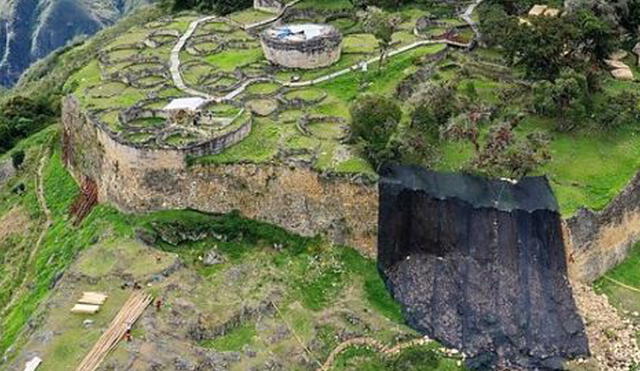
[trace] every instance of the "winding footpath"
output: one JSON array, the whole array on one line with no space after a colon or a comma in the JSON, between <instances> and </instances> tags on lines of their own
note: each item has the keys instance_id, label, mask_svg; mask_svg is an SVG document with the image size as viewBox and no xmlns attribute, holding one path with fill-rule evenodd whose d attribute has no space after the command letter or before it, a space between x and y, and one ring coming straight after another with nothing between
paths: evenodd
<instances>
[{"instance_id":1,"label":"winding footpath","mask_svg":"<svg viewBox=\"0 0 640 371\"><path fill-rule=\"evenodd\" d=\"M356 338L350 339L338 345L330 354L326 361L318 370L321 371L329 371L332 367L337 357L346 350L351 347L368 347L386 356L396 355L405 349L416 346L424 345L430 342L431 340L424 338L419 338L407 341L396 345L392 347L387 346L375 339L367 337Z\"/></svg>"},{"instance_id":2,"label":"winding footpath","mask_svg":"<svg viewBox=\"0 0 640 371\"><path fill-rule=\"evenodd\" d=\"M53 224L53 219L52 214L46 202L44 191L44 169L47 163L47 159L49 158L49 151L44 149L36 175L36 197L39 205L44 214L45 220L35 245L29 254L26 267L27 271L22 278L22 282L17 286L17 290L12 295L11 299L0 312L0 318L3 318L13 306L18 298L22 297L22 292L27 291L27 283L34 266L35 266L34 262L37 254L47 233Z\"/></svg>"},{"instance_id":3,"label":"winding footpath","mask_svg":"<svg viewBox=\"0 0 640 371\"><path fill-rule=\"evenodd\" d=\"M239 24L227 18L215 16L207 16L194 21L189 26L185 33L180 37L171 52L170 59L170 72L174 83L177 88L188 95L201 97L210 102L219 102L235 98L245 90L250 85L257 82L274 82L286 87L305 87L328 81L351 72L367 68L370 64L378 62L379 57L374 57L369 60L357 63L344 69L310 80L294 82L284 81L266 77L247 80L231 92L223 96L214 96L187 86L184 81L180 70L181 66L180 55L186 44L200 24L215 20L219 20ZM430 39L420 40L389 52L387 57L392 57L422 46L438 44L443 44L459 48L470 48L476 39L480 38L480 33L477 24L472 18L474 10L485 0L474 0L460 16L472 29L476 37L470 43L462 43L446 39ZM288 9L302 0L296 0L286 5L276 16L248 25L238 25L245 30L249 30L264 26L275 22L283 17Z\"/></svg>"}]
</instances>

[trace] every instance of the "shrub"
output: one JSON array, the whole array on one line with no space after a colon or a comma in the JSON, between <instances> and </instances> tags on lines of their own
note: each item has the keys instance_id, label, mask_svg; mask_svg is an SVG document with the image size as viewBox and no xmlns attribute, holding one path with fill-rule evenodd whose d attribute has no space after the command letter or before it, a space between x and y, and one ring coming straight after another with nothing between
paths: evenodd
<instances>
[{"instance_id":1,"label":"shrub","mask_svg":"<svg viewBox=\"0 0 640 371\"><path fill-rule=\"evenodd\" d=\"M57 112L52 108L48 101L41 99L35 100L25 97L19 96L15 96L6 101L0 108L0 153L8 151L21 139L25 138L53 122L57 116Z\"/></svg>"},{"instance_id":2,"label":"shrub","mask_svg":"<svg viewBox=\"0 0 640 371\"><path fill-rule=\"evenodd\" d=\"M636 123L640 121L640 95L633 92L622 92L615 95L609 95L597 106L596 117L598 126L603 129L614 129L619 127Z\"/></svg>"},{"instance_id":3,"label":"shrub","mask_svg":"<svg viewBox=\"0 0 640 371\"><path fill-rule=\"evenodd\" d=\"M459 112L459 103L457 98L455 89L452 84L430 84L416 93L411 99L411 103L415 108L411 116L412 126L424 133L430 138L434 138L438 136L441 127L453 116Z\"/></svg>"}]
</instances>

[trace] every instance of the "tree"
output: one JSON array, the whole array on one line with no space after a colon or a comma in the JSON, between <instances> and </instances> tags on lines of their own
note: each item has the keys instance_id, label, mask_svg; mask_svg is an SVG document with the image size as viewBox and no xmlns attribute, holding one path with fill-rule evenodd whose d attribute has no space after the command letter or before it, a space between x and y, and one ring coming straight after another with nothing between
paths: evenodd
<instances>
[{"instance_id":1,"label":"tree","mask_svg":"<svg viewBox=\"0 0 640 371\"><path fill-rule=\"evenodd\" d=\"M570 131L576 128L580 123L585 124L588 120L589 107L591 107L591 98L586 77L572 70L567 69L562 72L560 76L554 82L546 81L537 82L534 86L534 110L539 114L556 119L557 129L561 131Z\"/></svg>"},{"instance_id":2,"label":"tree","mask_svg":"<svg viewBox=\"0 0 640 371\"><path fill-rule=\"evenodd\" d=\"M610 54L619 48L619 36L615 30L614 25L601 19L591 11L586 9L581 9L570 15L568 20L574 26L577 31L571 41L570 53L574 55L573 59L578 59L582 58L586 59L587 64L596 64L609 57Z\"/></svg>"},{"instance_id":3,"label":"tree","mask_svg":"<svg viewBox=\"0 0 640 371\"><path fill-rule=\"evenodd\" d=\"M517 29L518 25L517 17L509 15L505 9L502 6L495 4L482 7L480 7L480 17L479 26L481 31L482 39L487 46L494 46L501 45L504 40L508 40L512 32Z\"/></svg>"},{"instance_id":4,"label":"tree","mask_svg":"<svg viewBox=\"0 0 640 371\"><path fill-rule=\"evenodd\" d=\"M522 66L528 78L554 80L564 68L572 68L586 72L596 67L615 50L619 47L620 33L614 20L617 8L612 8L608 5L601 6L591 4L592 0L574 0L574 4L567 7L567 15L560 17L529 17L526 22L521 22L507 9L514 5L507 1L494 1L481 8L482 14L480 25L486 43L493 46L499 45L504 47L507 58L512 65ZM635 7L628 8L625 4L626 11L621 13L636 12ZM640 0L616 0L620 3L635 2ZM614 16L607 16L611 12ZM607 2L595 2L598 4Z\"/></svg>"},{"instance_id":5,"label":"tree","mask_svg":"<svg viewBox=\"0 0 640 371\"><path fill-rule=\"evenodd\" d=\"M575 37L576 30L573 25L558 17L535 17L530 20L530 25L525 23L516 25L513 29L507 31L509 36L502 40L502 44L505 48L507 57L511 64L523 66L528 78L553 80L561 70L570 64L565 53L569 47L569 41Z\"/></svg>"},{"instance_id":6,"label":"tree","mask_svg":"<svg viewBox=\"0 0 640 371\"><path fill-rule=\"evenodd\" d=\"M378 168L393 156L393 149L389 147L390 141L402 117L402 112L400 107L395 100L379 95L364 95L357 99L350 109L352 119L351 128L352 139L359 145L366 156L373 165Z\"/></svg>"},{"instance_id":7,"label":"tree","mask_svg":"<svg viewBox=\"0 0 640 371\"><path fill-rule=\"evenodd\" d=\"M382 67L388 52L391 46L393 34L397 31L403 19L397 14L391 14L375 7L369 7L364 20L364 27L366 31L372 33L378 41L378 45L380 52L379 68Z\"/></svg>"}]
</instances>

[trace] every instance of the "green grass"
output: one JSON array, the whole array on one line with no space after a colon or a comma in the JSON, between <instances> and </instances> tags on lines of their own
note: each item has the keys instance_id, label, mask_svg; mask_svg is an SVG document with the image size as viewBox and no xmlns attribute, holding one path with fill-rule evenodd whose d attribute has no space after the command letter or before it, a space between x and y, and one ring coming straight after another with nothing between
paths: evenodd
<instances>
[{"instance_id":1,"label":"green grass","mask_svg":"<svg viewBox=\"0 0 640 371\"><path fill-rule=\"evenodd\" d=\"M250 85L247 89L246 92L250 94L254 94L267 95L275 93L280 87L280 85L273 83L258 83Z\"/></svg>"},{"instance_id":2,"label":"green grass","mask_svg":"<svg viewBox=\"0 0 640 371\"><path fill-rule=\"evenodd\" d=\"M221 164L242 162L263 163L271 160L276 156L278 149L278 144L281 134L281 129L278 124L268 119L255 119L252 131L243 141L227 149L220 154L200 157L190 160L190 163L205 164Z\"/></svg>"},{"instance_id":3,"label":"green grass","mask_svg":"<svg viewBox=\"0 0 640 371\"><path fill-rule=\"evenodd\" d=\"M251 323L245 323L239 327L232 329L229 333L211 340L204 340L200 345L207 348L212 348L219 352L236 351L241 351L244 345L252 345L254 337L256 336L255 324Z\"/></svg>"},{"instance_id":4,"label":"green grass","mask_svg":"<svg viewBox=\"0 0 640 371\"><path fill-rule=\"evenodd\" d=\"M301 89L291 91L285 94L286 98L291 100L298 99L304 101L313 101L317 100L322 99L325 94L322 90L313 88L307 88Z\"/></svg>"},{"instance_id":5,"label":"green grass","mask_svg":"<svg viewBox=\"0 0 640 371\"><path fill-rule=\"evenodd\" d=\"M625 261L607 273L607 276L632 287L640 288L640 244L636 244L631 250Z\"/></svg>"},{"instance_id":6,"label":"green grass","mask_svg":"<svg viewBox=\"0 0 640 371\"><path fill-rule=\"evenodd\" d=\"M421 346L417 346L405 349L398 354L390 357L385 357L376 351L369 348L361 347L350 347L337 356L332 370L392 371L409 370L439 371L462 370L463 368L457 365L455 360L446 358L436 351L437 345L432 344Z\"/></svg>"},{"instance_id":7,"label":"green grass","mask_svg":"<svg viewBox=\"0 0 640 371\"><path fill-rule=\"evenodd\" d=\"M264 57L261 49L256 48L254 49L250 49L228 50L206 57L205 60L223 71L229 72L235 70L235 69L264 59Z\"/></svg>"},{"instance_id":8,"label":"green grass","mask_svg":"<svg viewBox=\"0 0 640 371\"><path fill-rule=\"evenodd\" d=\"M594 283L594 287L597 292L606 294L612 304L624 313L640 312L640 292L622 286L605 278L601 278ZM609 277L625 285L638 289L640 289L640 244L636 244L631 250L628 257L620 264L605 274ZM640 323L640 318L635 317L630 318Z\"/></svg>"},{"instance_id":9,"label":"green grass","mask_svg":"<svg viewBox=\"0 0 640 371\"><path fill-rule=\"evenodd\" d=\"M251 8L245 10L231 14L229 17L233 20L242 24L246 25L255 23L274 17L274 15L270 13L258 10Z\"/></svg>"},{"instance_id":10,"label":"green grass","mask_svg":"<svg viewBox=\"0 0 640 371\"><path fill-rule=\"evenodd\" d=\"M51 158L44 173L45 199L52 212L54 221L47 233L37 254L35 262L30 271L36 273L31 276L31 285L29 290L15 302L7 314L0 322L0 354L12 345L20 345L17 338L23 327L35 312L41 300L46 297L56 276L64 271L80 251L91 244L98 237L105 225L111 225L112 230L121 232L130 231L130 227L120 215L111 208L104 206L98 206L85 220L81 228L73 227L67 215L70 206L78 193L78 188L75 182L63 167L60 157L60 153L56 151ZM25 196L25 206L34 214L40 214L34 194Z\"/></svg>"}]
</instances>

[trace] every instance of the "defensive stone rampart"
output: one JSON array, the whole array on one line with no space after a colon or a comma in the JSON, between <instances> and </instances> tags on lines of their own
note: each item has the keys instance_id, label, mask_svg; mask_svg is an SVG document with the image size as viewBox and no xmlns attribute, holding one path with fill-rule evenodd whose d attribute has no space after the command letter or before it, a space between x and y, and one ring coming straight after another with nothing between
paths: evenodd
<instances>
[{"instance_id":1,"label":"defensive stone rampart","mask_svg":"<svg viewBox=\"0 0 640 371\"><path fill-rule=\"evenodd\" d=\"M65 156L75 177L87 176L97 181L101 201L109 202L127 212L143 212L155 210L191 208L203 211L221 213L238 210L248 217L276 224L302 235L326 234L333 242L349 244L370 255L375 252L378 210L378 192L376 186L348 180L344 178L329 178L307 168L270 164L237 164L188 167L186 161L187 156L214 152L221 149L194 148L191 152L168 149L153 149L119 143L83 112L75 98L69 97L64 102L63 113ZM640 173L627 186L606 208L598 212L582 209L574 216L563 221L563 228L569 274L574 279L591 283L626 258L631 247L640 240Z\"/></svg>"},{"instance_id":2,"label":"defensive stone rampart","mask_svg":"<svg viewBox=\"0 0 640 371\"><path fill-rule=\"evenodd\" d=\"M185 152L176 150L139 148L119 143L86 116L75 98L69 97L63 103L64 149L66 164L76 178L89 177L98 184L100 201L110 203L126 212L144 212L166 209L194 209L206 212L223 213L237 210L247 217L275 224L296 233L309 236L323 233L333 242L352 246L369 255L375 254L377 229L378 195L376 186L339 177L326 177L310 169L279 164L236 164L188 167Z\"/></svg>"}]
</instances>

